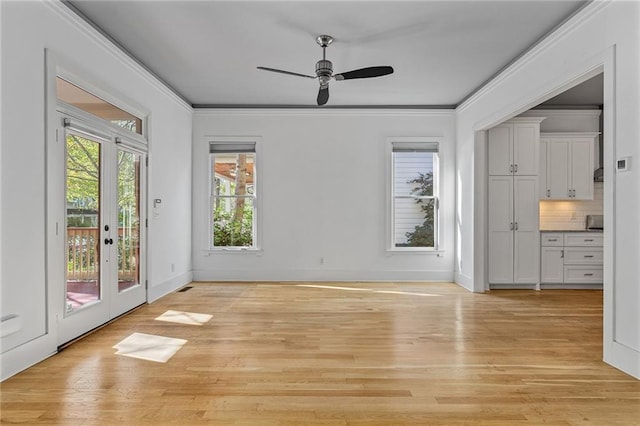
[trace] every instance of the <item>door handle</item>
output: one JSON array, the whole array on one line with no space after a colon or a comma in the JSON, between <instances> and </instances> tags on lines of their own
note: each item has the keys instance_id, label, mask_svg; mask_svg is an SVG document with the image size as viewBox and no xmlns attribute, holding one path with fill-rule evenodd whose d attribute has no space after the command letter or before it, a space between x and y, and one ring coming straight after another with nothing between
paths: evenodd
<instances>
[{"instance_id":1,"label":"door handle","mask_svg":"<svg viewBox=\"0 0 640 426\"><path fill-rule=\"evenodd\" d=\"M510 173L513 173L514 172L514 168L513 164L511 164L509 170Z\"/></svg>"},{"instance_id":2,"label":"door handle","mask_svg":"<svg viewBox=\"0 0 640 426\"><path fill-rule=\"evenodd\" d=\"M514 226L515 224L515 230L518 230L519 226L518 227L518 222L515 222Z\"/></svg>"},{"instance_id":3,"label":"door handle","mask_svg":"<svg viewBox=\"0 0 640 426\"><path fill-rule=\"evenodd\" d=\"M595 256L591 255L584 255L584 258L592 258Z\"/></svg>"},{"instance_id":4,"label":"door handle","mask_svg":"<svg viewBox=\"0 0 640 426\"><path fill-rule=\"evenodd\" d=\"M550 189L548 189L547 188L546 193L547 198L550 198Z\"/></svg>"},{"instance_id":5,"label":"door handle","mask_svg":"<svg viewBox=\"0 0 640 426\"><path fill-rule=\"evenodd\" d=\"M564 258L564 250L561 250L561 256L559 257Z\"/></svg>"},{"instance_id":6,"label":"door handle","mask_svg":"<svg viewBox=\"0 0 640 426\"><path fill-rule=\"evenodd\" d=\"M109 238L105 238L104 242L106 246L107 245L112 245L113 243L113 239Z\"/></svg>"},{"instance_id":7,"label":"door handle","mask_svg":"<svg viewBox=\"0 0 640 426\"><path fill-rule=\"evenodd\" d=\"M514 230L514 224L512 221L510 224L510 230Z\"/></svg>"},{"instance_id":8,"label":"door handle","mask_svg":"<svg viewBox=\"0 0 640 426\"><path fill-rule=\"evenodd\" d=\"M517 173L518 167L518 166L516 163L514 166L514 173Z\"/></svg>"}]
</instances>

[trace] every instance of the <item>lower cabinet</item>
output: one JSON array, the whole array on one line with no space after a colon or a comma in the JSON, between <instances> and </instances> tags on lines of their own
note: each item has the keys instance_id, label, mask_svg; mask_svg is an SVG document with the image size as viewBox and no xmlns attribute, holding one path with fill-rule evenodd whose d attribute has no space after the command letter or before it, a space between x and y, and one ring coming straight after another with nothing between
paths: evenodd
<instances>
[{"instance_id":1,"label":"lower cabinet","mask_svg":"<svg viewBox=\"0 0 640 426\"><path fill-rule=\"evenodd\" d=\"M603 237L602 233L582 232L543 232L541 238L541 271L540 276L541 288L601 288L603 281Z\"/></svg>"}]
</instances>

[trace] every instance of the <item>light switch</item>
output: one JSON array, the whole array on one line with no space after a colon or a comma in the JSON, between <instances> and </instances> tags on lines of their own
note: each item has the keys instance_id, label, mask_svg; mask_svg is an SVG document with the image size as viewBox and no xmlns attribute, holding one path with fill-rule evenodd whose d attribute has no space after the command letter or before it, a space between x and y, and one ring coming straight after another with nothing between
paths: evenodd
<instances>
[{"instance_id":1,"label":"light switch","mask_svg":"<svg viewBox=\"0 0 640 426\"><path fill-rule=\"evenodd\" d=\"M630 163L631 157L623 157L617 160L616 168L618 172L628 171L630 168Z\"/></svg>"}]
</instances>

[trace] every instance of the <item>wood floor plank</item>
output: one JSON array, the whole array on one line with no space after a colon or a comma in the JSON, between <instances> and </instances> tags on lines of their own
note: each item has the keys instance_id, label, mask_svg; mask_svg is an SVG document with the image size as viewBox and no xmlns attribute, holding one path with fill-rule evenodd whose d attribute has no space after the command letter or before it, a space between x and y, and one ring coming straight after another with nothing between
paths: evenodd
<instances>
[{"instance_id":1,"label":"wood floor plank","mask_svg":"<svg viewBox=\"0 0 640 426\"><path fill-rule=\"evenodd\" d=\"M4 423L92 425L117 424L131 425L198 424L233 425L379 425L393 424L502 425L546 424L561 425L640 425L640 382L602 362L602 292L582 290L498 291L475 295L448 283L298 283L192 283L190 291L173 293L122 318L75 343L62 352L1 383L0 422ZM166 364L118 355L113 347L135 332L188 340ZM199 326L154 320L168 310L214 315L211 320Z\"/></svg>"}]
</instances>

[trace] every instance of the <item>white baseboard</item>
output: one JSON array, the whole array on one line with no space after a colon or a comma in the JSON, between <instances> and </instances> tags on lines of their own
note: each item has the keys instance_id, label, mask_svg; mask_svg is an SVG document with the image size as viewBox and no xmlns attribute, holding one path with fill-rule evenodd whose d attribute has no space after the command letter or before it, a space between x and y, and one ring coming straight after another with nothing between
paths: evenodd
<instances>
[{"instance_id":1,"label":"white baseboard","mask_svg":"<svg viewBox=\"0 0 640 426\"><path fill-rule=\"evenodd\" d=\"M640 352L629 347L616 342L605 342L604 355L604 362L605 362L622 371L640 380Z\"/></svg>"},{"instance_id":2,"label":"white baseboard","mask_svg":"<svg viewBox=\"0 0 640 426\"><path fill-rule=\"evenodd\" d=\"M453 282L453 271L384 270L380 271L360 270L315 269L312 270L193 270L193 281L277 281L368 281L372 282L379 281L433 282Z\"/></svg>"},{"instance_id":3,"label":"white baseboard","mask_svg":"<svg viewBox=\"0 0 640 426\"><path fill-rule=\"evenodd\" d=\"M473 278L470 276L456 272L454 276L454 282L460 286L471 292L475 291L474 290L474 285Z\"/></svg>"},{"instance_id":4,"label":"white baseboard","mask_svg":"<svg viewBox=\"0 0 640 426\"><path fill-rule=\"evenodd\" d=\"M0 381L3 381L16 374L28 368L57 353L57 347L54 336L50 334L46 334L16 347L0 355L1 374Z\"/></svg>"},{"instance_id":5,"label":"white baseboard","mask_svg":"<svg viewBox=\"0 0 640 426\"><path fill-rule=\"evenodd\" d=\"M193 271L188 271L181 274L159 284L148 288L147 293L147 299L148 303L151 303L170 293L187 284L193 281Z\"/></svg>"}]
</instances>

